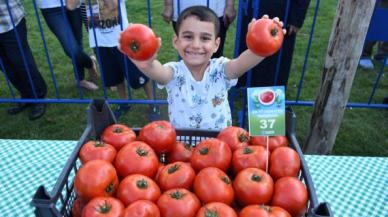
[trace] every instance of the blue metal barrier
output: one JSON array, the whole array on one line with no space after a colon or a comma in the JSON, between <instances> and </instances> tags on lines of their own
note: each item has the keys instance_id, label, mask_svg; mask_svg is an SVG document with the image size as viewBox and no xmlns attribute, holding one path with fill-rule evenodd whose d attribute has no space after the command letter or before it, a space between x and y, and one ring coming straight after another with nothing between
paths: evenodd
<instances>
[{"instance_id":1,"label":"blue metal barrier","mask_svg":"<svg viewBox=\"0 0 388 217\"><path fill-rule=\"evenodd\" d=\"M18 99L7 77L3 72L5 80L4 84L8 86L8 90L4 87L0 87L0 91L8 91L8 94L1 93L0 98L0 103L18 102L39 103L67 103L71 104L90 103L91 99L85 98L82 88L78 85L79 98L67 98L64 94L60 92L57 86L57 80L53 68L52 63L47 46L47 42L41 22L38 9L35 0L32 2L42 41L46 58L48 63L50 72L52 85L54 89L54 96L49 96L44 99L38 99L35 92L35 99ZM320 4L320 0L316 0L314 7L309 8L314 10L312 18L312 23L308 40L297 89L295 99L286 101L286 105L305 106L314 106L313 99L301 99L301 93L312 43L313 43L314 31L318 15ZM388 32L386 26L386 20L388 20L388 9L376 8L375 12L373 16L367 36L367 40L388 40ZM140 99L133 99L131 93L131 88L129 82L126 82L128 95L129 100L109 99L103 76L104 73L100 65L100 76L102 79L102 88L103 92L101 97L105 98L109 103L118 104L167 104L165 99L146 100ZM235 51L233 56L238 56L238 42L242 40L240 36L241 32L241 14L246 12L248 7L253 7L255 12L254 17L258 17L259 0L240 0L238 5L238 14L236 22ZM373 100L384 73L384 65L383 63L372 88L371 94L367 102L349 102L346 107L361 108L388 108L387 104L374 104ZM246 86L238 89L234 89L230 95L230 105L234 109L237 92L241 91L246 99ZM148 24L151 28L153 26L151 10L152 8L151 0L146 0L147 11L143 12L148 14ZM245 118L246 106L240 112L240 125L245 126ZM280 55L277 63L275 80L277 80L277 76L279 72L280 60ZM101 63L101 58L98 49L96 49L97 62ZM4 73L5 69L2 60L0 58L0 68ZM92 31L97 44L93 21L92 28L88 31ZM287 8L285 17L287 17L290 1L291 0L287 0ZM73 66L76 64L75 57L71 57ZM251 79L251 71L248 74L247 84ZM66 0L61 0L63 9L61 13L65 14L65 9L62 2ZM74 71L74 76L78 81L78 73ZM154 83L153 88L154 96L157 97ZM26 62L23 63L28 71ZM119 9L119 17L121 17L120 7ZM89 8L91 8L91 2L89 1ZM5 0L7 4L11 0ZM284 20L285 26L288 20ZM247 3L252 1L252 5ZM123 29L122 22L121 23L121 29ZM126 63L127 68L126 59L122 58ZM29 22L34 21L30 18ZM127 79L130 76L126 74ZM245 98L243 104L246 104ZM129 7L126 11L130 11ZM282 49L278 52L282 53ZM76 71L77 67L73 67ZM28 4L28 1L23 4ZM30 78L31 85L33 85Z\"/></svg>"}]
</instances>

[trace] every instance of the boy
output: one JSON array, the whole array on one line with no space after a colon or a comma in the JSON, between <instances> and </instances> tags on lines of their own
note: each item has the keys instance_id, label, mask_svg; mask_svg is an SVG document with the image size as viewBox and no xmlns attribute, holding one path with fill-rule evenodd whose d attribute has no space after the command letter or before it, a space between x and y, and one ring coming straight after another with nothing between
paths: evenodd
<instances>
[{"instance_id":1,"label":"boy","mask_svg":"<svg viewBox=\"0 0 388 217\"><path fill-rule=\"evenodd\" d=\"M132 60L141 71L167 89L168 97L168 106L170 122L177 128L190 128L210 130L220 130L228 126L232 125L231 113L228 101L228 90L237 83L237 78L256 65L261 62L264 58L256 55L249 50L244 51L238 58L230 60L224 57L211 59L212 54L217 51L220 43L219 32L219 21L216 14L211 10L203 6L195 6L187 8L183 11L178 19L173 40L173 46L178 52L182 60L178 62L172 62L162 65L155 57L145 61L140 61ZM282 23L276 17L274 20L282 27ZM268 20L268 15L262 17Z\"/></svg>"}]
</instances>

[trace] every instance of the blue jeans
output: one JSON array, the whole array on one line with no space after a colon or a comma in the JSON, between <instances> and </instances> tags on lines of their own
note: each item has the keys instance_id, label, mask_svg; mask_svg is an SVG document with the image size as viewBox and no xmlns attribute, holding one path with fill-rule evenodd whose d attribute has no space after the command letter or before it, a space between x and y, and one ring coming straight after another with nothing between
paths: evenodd
<instances>
[{"instance_id":1,"label":"blue jeans","mask_svg":"<svg viewBox=\"0 0 388 217\"><path fill-rule=\"evenodd\" d=\"M21 98L45 98L47 91L47 87L45 82L37 67L27 40L27 33L26 22L24 17L16 27L16 30L19 36L21 45L23 50L26 62L24 62L22 54L20 51L15 32L15 29L4 33L0 33L0 57L3 63L4 69L0 67L0 69L4 71L10 81L19 92L20 92Z\"/></svg>"},{"instance_id":2,"label":"blue jeans","mask_svg":"<svg viewBox=\"0 0 388 217\"><path fill-rule=\"evenodd\" d=\"M78 8L74 10L68 10L64 8L64 14L62 11L62 7L57 7L55 8L41 9L42 14L47 24L50 29L58 39L61 44L64 51L69 58L74 58L75 64L74 71L78 72L78 79L83 80L85 76L84 68L91 68L93 65L91 58L84 52L82 42L82 23L80 9Z\"/></svg>"}]
</instances>

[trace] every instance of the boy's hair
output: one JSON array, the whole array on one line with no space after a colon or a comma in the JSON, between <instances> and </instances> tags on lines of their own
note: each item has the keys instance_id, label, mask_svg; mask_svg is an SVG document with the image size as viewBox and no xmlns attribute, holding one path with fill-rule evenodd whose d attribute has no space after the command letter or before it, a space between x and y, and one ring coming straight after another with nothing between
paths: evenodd
<instances>
[{"instance_id":1,"label":"boy's hair","mask_svg":"<svg viewBox=\"0 0 388 217\"><path fill-rule=\"evenodd\" d=\"M219 35L220 28L220 24L219 19L214 11L209 8L205 6L191 6L193 7L189 7L182 11L178 18L177 22L174 29L176 35L178 36L181 24L186 18L194 16L194 17L198 18L199 21L206 22L210 22L214 24L215 28L215 36L218 37Z\"/></svg>"}]
</instances>

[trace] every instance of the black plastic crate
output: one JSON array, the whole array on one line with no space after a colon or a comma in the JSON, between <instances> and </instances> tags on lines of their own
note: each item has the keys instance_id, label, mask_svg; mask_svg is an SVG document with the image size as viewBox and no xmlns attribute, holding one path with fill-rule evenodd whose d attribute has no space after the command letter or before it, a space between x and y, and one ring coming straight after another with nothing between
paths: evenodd
<instances>
[{"instance_id":1,"label":"black plastic crate","mask_svg":"<svg viewBox=\"0 0 388 217\"><path fill-rule=\"evenodd\" d=\"M71 211L73 203L75 199L74 184L74 177L76 173L81 165L78 155L83 144L91 138L98 138L106 127L117 122L108 104L105 100L93 100L88 108L87 125L73 152L72 152L53 189L49 194L43 186L39 187L33 197L31 203L35 208L35 215L39 217L66 217L71 216ZM297 151L301 160L301 171L300 178L306 185L309 195L309 202L307 216L316 217L331 217L333 216L328 203L318 203L316 192L308 169L307 163L304 158L298 142L295 135L295 122L296 118L294 112L289 108L286 109L286 123L287 135L291 147ZM205 139L218 136L218 131L193 130L185 129L176 129L177 135L177 140L194 145L199 142ZM140 129L132 129L138 134Z\"/></svg>"}]
</instances>

